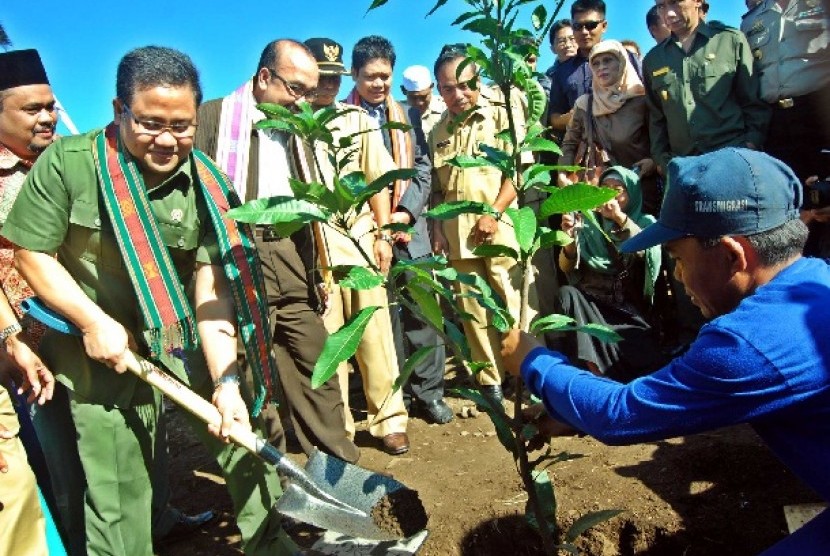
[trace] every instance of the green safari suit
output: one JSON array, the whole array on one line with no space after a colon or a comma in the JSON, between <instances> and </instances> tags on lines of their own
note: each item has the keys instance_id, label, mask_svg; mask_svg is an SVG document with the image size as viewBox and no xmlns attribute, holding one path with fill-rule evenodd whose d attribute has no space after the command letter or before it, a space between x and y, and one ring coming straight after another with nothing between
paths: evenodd
<instances>
[{"instance_id":1,"label":"green safari suit","mask_svg":"<svg viewBox=\"0 0 830 556\"><path fill-rule=\"evenodd\" d=\"M70 552L97 553L133 555L152 554L150 519L152 449L160 408L160 395L129 372L121 375L86 356L81 338L49 331L41 342L41 356L63 385L54 402L42 408L36 420L53 479L60 512L69 537ZM94 133L61 139L47 149L30 172L2 232L5 237L26 250L54 254L87 295L134 336L147 356L142 334L144 325L132 285L101 199L92 153ZM281 492L275 471L244 451L221 443L209 434L206 426L191 417L194 431L222 466L247 554L291 554L292 546L281 531L278 516L269 507ZM182 284L189 285L197 263L218 264L218 246L206 206L193 183L192 156L148 195L161 237L168 249ZM186 353L187 373L181 361L165 354L156 362L208 400L213 386L200 348Z\"/></svg>"},{"instance_id":2,"label":"green safari suit","mask_svg":"<svg viewBox=\"0 0 830 556\"><path fill-rule=\"evenodd\" d=\"M650 116L650 134L652 158L665 169L671 157L697 155L729 146L743 146L749 141L759 149L765 138L771 110L760 98L758 75L754 73L752 56L748 43L740 31L714 21L710 23L701 22L696 30L693 45L687 54L673 35L650 50L643 60L643 75Z\"/></svg>"}]
</instances>

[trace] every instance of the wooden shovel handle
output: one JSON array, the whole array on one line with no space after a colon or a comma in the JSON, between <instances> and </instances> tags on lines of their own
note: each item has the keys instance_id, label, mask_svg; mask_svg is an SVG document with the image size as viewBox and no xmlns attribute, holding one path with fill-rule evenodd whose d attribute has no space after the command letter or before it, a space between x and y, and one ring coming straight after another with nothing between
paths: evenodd
<instances>
[{"instance_id":1,"label":"wooden shovel handle","mask_svg":"<svg viewBox=\"0 0 830 556\"><path fill-rule=\"evenodd\" d=\"M221 423L221 416L218 410L214 405L191 390L187 386L173 378L145 359L128 350L125 356L127 369L152 386L156 388L180 406L204 422L219 427ZM251 430L238 423L233 423L231 428L229 437L237 444L255 454L259 454L265 444L264 440Z\"/></svg>"}]
</instances>

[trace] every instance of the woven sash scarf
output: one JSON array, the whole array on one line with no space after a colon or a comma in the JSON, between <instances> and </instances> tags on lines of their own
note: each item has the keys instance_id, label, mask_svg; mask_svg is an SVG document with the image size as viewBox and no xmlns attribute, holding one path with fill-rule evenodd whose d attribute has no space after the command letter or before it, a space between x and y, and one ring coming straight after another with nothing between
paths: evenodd
<instances>
[{"instance_id":1,"label":"woven sash scarf","mask_svg":"<svg viewBox=\"0 0 830 556\"><path fill-rule=\"evenodd\" d=\"M143 180L135 162L124 155L118 136L118 127L111 124L96 137L93 152L103 199L144 319L151 354L156 358L163 351L176 354L179 350L196 348L198 341L193 313L169 253L160 236ZM257 416L268 396L273 396L277 375L267 336L269 331L263 281L248 227L223 216L230 208L240 203L227 178L204 153L194 149L193 154L198 180L197 191L203 195L218 241L223 269L232 289L238 326L254 376L255 389L252 415Z\"/></svg>"},{"instance_id":2,"label":"woven sash scarf","mask_svg":"<svg viewBox=\"0 0 830 556\"><path fill-rule=\"evenodd\" d=\"M391 155L398 168L405 169L414 168L414 152L410 132L399 129L389 129L389 133L391 144ZM397 123L408 124L404 108L390 96L384 102L388 121ZM395 180L392 199L392 212L394 212L411 181L409 178L404 180ZM344 102L356 106L361 106L361 97L354 87Z\"/></svg>"}]
</instances>

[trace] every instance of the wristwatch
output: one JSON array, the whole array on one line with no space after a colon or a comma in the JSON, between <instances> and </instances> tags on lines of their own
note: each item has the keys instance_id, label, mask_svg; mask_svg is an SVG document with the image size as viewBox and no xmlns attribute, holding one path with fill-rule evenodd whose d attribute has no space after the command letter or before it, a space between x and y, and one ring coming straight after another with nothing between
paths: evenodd
<instances>
[{"instance_id":1,"label":"wristwatch","mask_svg":"<svg viewBox=\"0 0 830 556\"><path fill-rule=\"evenodd\" d=\"M387 242L390 246L394 245L395 241L393 237L389 234L381 234L377 236L376 240L379 240Z\"/></svg>"},{"instance_id":2,"label":"wristwatch","mask_svg":"<svg viewBox=\"0 0 830 556\"><path fill-rule=\"evenodd\" d=\"M236 374L232 374L228 375L224 375L220 377L214 381L214 390L218 389L226 384L231 384L239 386L240 382L240 377Z\"/></svg>"},{"instance_id":3,"label":"wristwatch","mask_svg":"<svg viewBox=\"0 0 830 556\"><path fill-rule=\"evenodd\" d=\"M502 217L503 213L501 211L493 210L489 213L496 221L500 221Z\"/></svg>"},{"instance_id":4,"label":"wristwatch","mask_svg":"<svg viewBox=\"0 0 830 556\"><path fill-rule=\"evenodd\" d=\"M17 321L12 324L1 330L0 331L0 345L5 345L6 341L12 336L22 331L22 326Z\"/></svg>"}]
</instances>

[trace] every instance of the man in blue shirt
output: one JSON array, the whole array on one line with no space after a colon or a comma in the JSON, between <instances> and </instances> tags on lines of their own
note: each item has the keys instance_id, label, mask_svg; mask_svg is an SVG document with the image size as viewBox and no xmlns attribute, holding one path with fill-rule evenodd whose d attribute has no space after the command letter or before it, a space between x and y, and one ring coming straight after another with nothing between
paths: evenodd
<instances>
[{"instance_id":1,"label":"man in blue shirt","mask_svg":"<svg viewBox=\"0 0 830 556\"><path fill-rule=\"evenodd\" d=\"M830 265L825 261L800 256L808 233L798 214L803 195L800 183L789 167L765 154L743 148L727 148L700 156L675 158L668 164L669 184L659 221L622 244L622 251L635 252L663 242L676 263L675 275L704 316L713 320L703 327L688 352L654 373L624 385L573 367L561 354L546 350L531 336L514 330L505 339L502 352L508 372L521 375L532 393L541 398L549 415L610 444L631 444L690 434L739 423L749 423L783 463L827 501L830 496L830 370ZM764 556L830 554L830 511L825 511L798 531L764 552Z\"/></svg>"}]
</instances>

